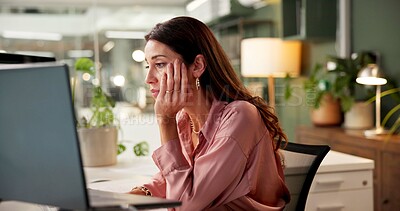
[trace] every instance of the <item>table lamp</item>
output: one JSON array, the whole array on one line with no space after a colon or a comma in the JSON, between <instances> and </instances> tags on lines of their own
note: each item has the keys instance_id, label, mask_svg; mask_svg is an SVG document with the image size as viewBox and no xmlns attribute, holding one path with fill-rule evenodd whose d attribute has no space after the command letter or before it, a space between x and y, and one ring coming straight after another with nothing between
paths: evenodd
<instances>
[{"instance_id":1,"label":"table lamp","mask_svg":"<svg viewBox=\"0 0 400 211\"><path fill-rule=\"evenodd\" d=\"M384 129L381 125L381 86L387 83L387 79L383 78L383 74L381 70L377 64L368 64L368 65L364 67L360 70L356 79L356 82L360 84L367 85L373 85L377 86L376 89L376 98L375 103L376 101L375 111L376 115L375 122L375 128L370 130L365 130L364 133L365 136L370 136L386 134L388 133L388 131Z\"/></svg>"},{"instance_id":2,"label":"table lamp","mask_svg":"<svg viewBox=\"0 0 400 211\"><path fill-rule=\"evenodd\" d=\"M269 105L273 108L275 108L275 96L274 77L286 77L288 73L292 77L298 76L300 73L301 41L285 41L279 38L249 38L247 39L243 39L241 43L241 74L245 77L268 77L268 93Z\"/></svg>"}]
</instances>

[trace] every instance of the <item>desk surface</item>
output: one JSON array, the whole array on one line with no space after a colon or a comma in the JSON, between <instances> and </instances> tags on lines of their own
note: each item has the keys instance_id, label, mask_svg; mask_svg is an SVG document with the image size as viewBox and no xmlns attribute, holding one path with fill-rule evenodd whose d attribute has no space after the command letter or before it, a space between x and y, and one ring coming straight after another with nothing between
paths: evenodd
<instances>
[{"instance_id":1,"label":"desk surface","mask_svg":"<svg viewBox=\"0 0 400 211\"><path fill-rule=\"evenodd\" d=\"M136 157L129 155L120 155L118 158L118 164L111 166L91 168L86 167L85 170L88 186L95 189L106 190L118 192L127 192L133 187L148 182L152 175L156 174L158 170L150 157ZM372 170L374 167L374 162L373 160L347 154L335 151L329 151L318 169L318 173L335 172L365 170ZM294 167L289 165L286 170L289 170Z\"/></svg>"},{"instance_id":2,"label":"desk surface","mask_svg":"<svg viewBox=\"0 0 400 211\"><path fill-rule=\"evenodd\" d=\"M374 168L374 161L370 159L360 157L331 150L332 151L329 151L327 155L322 162L317 172L320 173L330 172L345 171L365 170L369 170Z\"/></svg>"},{"instance_id":3,"label":"desk surface","mask_svg":"<svg viewBox=\"0 0 400 211\"><path fill-rule=\"evenodd\" d=\"M324 173L349 171L366 170L370 170L374 169L374 161L369 159L364 158L331 150L327 154L318 168L317 173ZM285 170L284 168L285 175L295 175L300 173L303 174L308 171L308 167L309 161L304 156L305 162L297 160L298 158L294 156L293 152L283 151L284 158L285 162ZM309 159L313 159L313 155L312 157L311 154ZM307 167L302 166L306 165Z\"/></svg>"},{"instance_id":4,"label":"desk surface","mask_svg":"<svg viewBox=\"0 0 400 211\"><path fill-rule=\"evenodd\" d=\"M131 190L134 186L139 186L149 181L153 175L157 173L158 169L149 156L143 157L136 157L129 155L119 155L117 164L112 166L98 167L85 167L85 174L88 188L110 191L115 192L127 192Z\"/></svg>"}]
</instances>

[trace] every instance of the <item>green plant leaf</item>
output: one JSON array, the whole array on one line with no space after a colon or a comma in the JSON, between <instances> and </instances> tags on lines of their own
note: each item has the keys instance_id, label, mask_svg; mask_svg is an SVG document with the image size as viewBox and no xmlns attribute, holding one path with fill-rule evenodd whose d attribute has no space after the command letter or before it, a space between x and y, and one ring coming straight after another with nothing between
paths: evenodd
<instances>
[{"instance_id":1,"label":"green plant leaf","mask_svg":"<svg viewBox=\"0 0 400 211\"><path fill-rule=\"evenodd\" d=\"M134 144L133 150L136 156L147 156L149 152L149 144L145 141L141 141L143 142L140 142L135 145Z\"/></svg>"},{"instance_id":2,"label":"green plant leaf","mask_svg":"<svg viewBox=\"0 0 400 211\"><path fill-rule=\"evenodd\" d=\"M342 112L346 112L350 110L354 103L354 99L350 96L346 95L343 95L339 97L342 110L344 111Z\"/></svg>"},{"instance_id":3,"label":"green plant leaf","mask_svg":"<svg viewBox=\"0 0 400 211\"><path fill-rule=\"evenodd\" d=\"M392 88L394 89L390 89L385 91L381 93L381 97L387 96L400 91L400 88ZM367 103L371 103L375 101L376 100L376 96L374 96L372 97L365 102Z\"/></svg>"},{"instance_id":4,"label":"green plant leaf","mask_svg":"<svg viewBox=\"0 0 400 211\"><path fill-rule=\"evenodd\" d=\"M114 124L114 119L115 121L114 115L112 109L115 105L115 101L105 93L103 91L101 87L98 86L93 88L93 96L91 100L91 107L93 114L90 120L89 121L89 125L93 127L98 127L113 126Z\"/></svg>"},{"instance_id":5,"label":"green plant leaf","mask_svg":"<svg viewBox=\"0 0 400 211\"><path fill-rule=\"evenodd\" d=\"M398 117L396 121L390 129L390 134L394 134L396 132L399 127L400 129L400 117Z\"/></svg>"},{"instance_id":6,"label":"green plant leaf","mask_svg":"<svg viewBox=\"0 0 400 211\"><path fill-rule=\"evenodd\" d=\"M396 111L400 110L400 104L398 104L398 105L392 108L386 115L382 121L382 126L385 126L387 122L390 118ZM399 116L398 118L400 118Z\"/></svg>"},{"instance_id":7,"label":"green plant leaf","mask_svg":"<svg viewBox=\"0 0 400 211\"><path fill-rule=\"evenodd\" d=\"M75 70L78 71L86 73L88 73L93 76L94 74L95 76L95 70L94 63L91 59L87 58L79 58L75 63Z\"/></svg>"},{"instance_id":8,"label":"green plant leaf","mask_svg":"<svg viewBox=\"0 0 400 211\"><path fill-rule=\"evenodd\" d=\"M118 143L117 155L118 153L118 155L122 153L126 150L126 146L120 143L119 145Z\"/></svg>"},{"instance_id":9,"label":"green plant leaf","mask_svg":"<svg viewBox=\"0 0 400 211\"><path fill-rule=\"evenodd\" d=\"M284 96L285 100L289 100L291 97L293 93L293 89L290 84L290 83L292 80L292 79L288 73L284 79L284 85L285 87L284 92Z\"/></svg>"},{"instance_id":10,"label":"green plant leaf","mask_svg":"<svg viewBox=\"0 0 400 211\"><path fill-rule=\"evenodd\" d=\"M382 126L385 126L387 122L396 112L396 111L400 110L400 104L398 104L398 105L392 108L385 116L382 122ZM381 97L388 96L386 95L391 95L395 93L400 92L400 88L392 88L381 93ZM396 121L392 126L390 129L389 134L393 134L399 128L400 124L400 117L397 117ZM371 98L365 103L371 103L376 100L376 96L375 96Z\"/></svg>"}]
</instances>

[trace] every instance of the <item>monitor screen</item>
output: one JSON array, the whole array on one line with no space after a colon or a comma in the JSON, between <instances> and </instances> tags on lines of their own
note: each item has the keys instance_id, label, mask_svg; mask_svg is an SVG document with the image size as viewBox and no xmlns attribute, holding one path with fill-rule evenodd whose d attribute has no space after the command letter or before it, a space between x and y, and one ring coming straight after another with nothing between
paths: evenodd
<instances>
[{"instance_id":1,"label":"monitor screen","mask_svg":"<svg viewBox=\"0 0 400 211\"><path fill-rule=\"evenodd\" d=\"M65 64L49 63L38 63L34 64L24 64L0 65L0 192L0 200L14 200L44 204L67 208L84 208L88 206L84 175L81 163L78 138L76 132L69 80L68 69Z\"/></svg>"}]
</instances>

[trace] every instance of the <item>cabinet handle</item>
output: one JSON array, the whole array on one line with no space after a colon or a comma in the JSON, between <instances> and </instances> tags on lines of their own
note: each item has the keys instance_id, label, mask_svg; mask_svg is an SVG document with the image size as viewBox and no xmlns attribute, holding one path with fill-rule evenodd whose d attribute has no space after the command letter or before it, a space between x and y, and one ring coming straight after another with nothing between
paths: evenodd
<instances>
[{"instance_id":1,"label":"cabinet handle","mask_svg":"<svg viewBox=\"0 0 400 211\"><path fill-rule=\"evenodd\" d=\"M341 204L335 204L331 205L319 205L317 206L317 210L323 211L324 210L340 210L344 208L345 206Z\"/></svg>"},{"instance_id":2,"label":"cabinet handle","mask_svg":"<svg viewBox=\"0 0 400 211\"><path fill-rule=\"evenodd\" d=\"M344 180L342 179L319 179L321 180L317 180L316 183L320 185L329 185L340 184L344 182Z\"/></svg>"}]
</instances>

